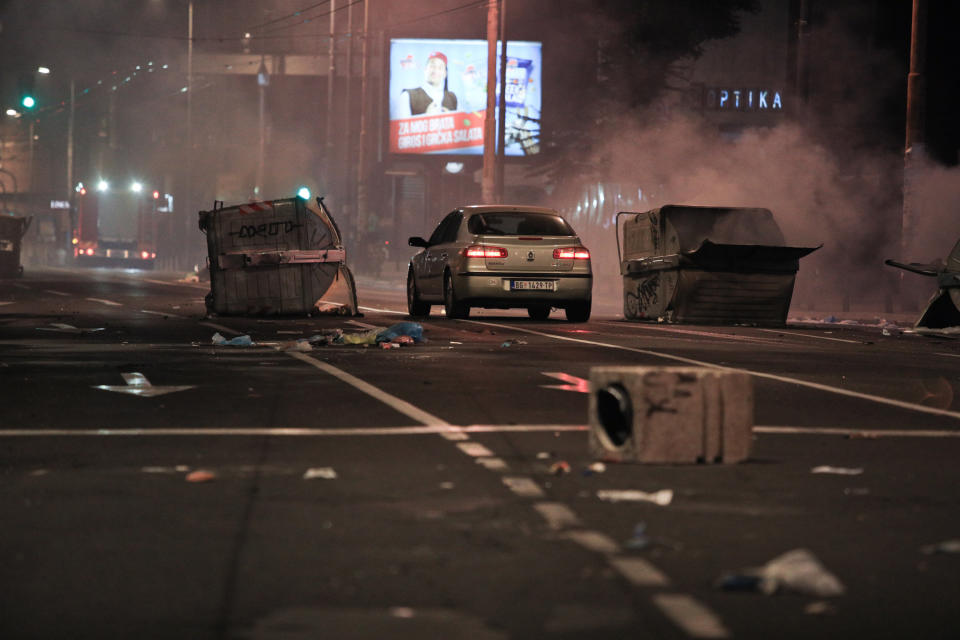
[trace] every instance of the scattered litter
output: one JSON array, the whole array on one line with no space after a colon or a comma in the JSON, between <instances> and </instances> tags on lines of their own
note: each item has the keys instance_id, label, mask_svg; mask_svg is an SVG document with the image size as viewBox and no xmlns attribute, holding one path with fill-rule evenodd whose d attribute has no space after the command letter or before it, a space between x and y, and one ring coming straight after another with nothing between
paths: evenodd
<instances>
[{"instance_id":1,"label":"scattered litter","mask_svg":"<svg viewBox=\"0 0 960 640\"><path fill-rule=\"evenodd\" d=\"M32 471L31 471L29 475L33 477L37 477L46 475L50 472L46 469L36 469Z\"/></svg>"},{"instance_id":2,"label":"scattered litter","mask_svg":"<svg viewBox=\"0 0 960 640\"><path fill-rule=\"evenodd\" d=\"M628 549L640 550L646 548L652 544L651 539L646 534L646 522L640 522L635 525L632 537L624 543L624 547Z\"/></svg>"},{"instance_id":3,"label":"scattered litter","mask_svg":"<svg viewBox=\"0 0 960 640\"><path fill-rule=\"evenodd\" d=\"M864 496L870 494L870 489L863 487L858 487L854 488L844 488L844 495L853 496Z\"/></svg>"},{"instance_id":4,"label":"scattered litter","mask_svg":"<svg viewBox=\"0 0 960 640\"><path fill-rule=\"evenodd\" d=\"M185 473L189 471L189 467L185 465L178 465L173 467L165 466L146 466L141 468L141 472L147 473L162 474Z\"/></svg>"},{"instance_id":5,"label":"scattered litter","mask_svg":"<svg viewBox=\"0 0 960 640\"><path fill-rule=\"evenodd\" d=\"M306 471L303 476L304 481L318 478L330 480L338 478L337 472L332 467L321 467L319 468L311 468Z\"/></svg>"},{"instance_id":6,"label":"scattered litter","mask_svg":"<svg viewBox=\"0 0 960 640\"><path fill-rule=\"evenodd\" d=\"M400 348L400 344L399 343L389 342L383 342L379 343L381 348L384 349Z\"/></svg>"},{"instance_id":7,"label":"scattered litter","mask_svg":"<svg viewBox=\"0 0 960 640\"><path fill-rule=\"evenodd\" d=\"M359 345L372 345L377 343L377 336L383 329L379 328L375 328L363 332L343 333L334 340L336 344Z\"/></svg>"},{"instance_id":8,"label":"scattered litter","mask_svg":"<svg viewBox=\"0 0 960 640\"><path fill-rule=\"evenodd\" d=\"M538 452L536 458L542 460L551 458L553 454L549 452L544 451L542 452Z\"/></svg>"},{"instance_id":9,"label":"scattered litter","mask_svg":"<svg viewBox=\"0 0 960 640\"><path fill-rule=\"evenodd\" d=\"M186 475L186 481L193 483L204 483L213 481L216 477L214 473L206 470L196 470Z\"/></svg>"},{"instance_id":10,"label":"scattered litter","mask_svg":"<svg viewBox=\"0 0 960 640\"><path fill-rule=\"evenodd\" d=\"M398 618L407 619L412 618L416 615L414 609L407 607L392 607L389 611L391 616Z\"/></svg>"},{"instance_id":11,"label":"scattered litter","mask_svg":"<svg viewBox=\"0 0 960 640\"><path fill-rule=\"evenodd\" d=\"M606 472L606 465L602 462L598 461L589 465L584 471L590 474L600 474Z\"/></svg>"},{"instance_id":12,"label":"scattered litter","mask_svg":"<svg viewBox=\"0 0 960 640\"><path fill-rule=\"evenodd\" d=\"M212 343L217 346L252 346L255 344L252 340L249 335L242 335L228 340L222 336L218 331L212 338Z\"/></svg>"},{"instance_id":13,"label":"scattered litter","mask_svg":"<svg viewBox=\"0 0 960 640\"><path fill-rule=\"evenodd\" d=\"M558 461L551 465L550 469L550 473L557 476L566 474L570 473L571 469L570 464L565 461Z\"/></svg>"},{"instance_id":14,"label":"scattered litter","mask_svg":"<svg viewBox=\"0 0 960 640\"><path fill-rule=\"evenodd\" d=\"M278 344L276 347L279 351L292 352L309 352L313 350L312 344L307 339L302 339L300 340L283 342Z\"/></svg>"},{"instance_id":15,"label":"scattered litter","mask_svg":"<svg viewBox=\"0 0 960 640\"><path fill-rule=\"evenodd\" d=\"M666 489L651 493L637 490L598 490L596 495L601 500L614 503L619 502L651 502L663 506L669 505L672 501L673 495L673 490Z\"/></svg>"},{"instance_id":16,"label":"scattered litter","mask_svg":"<svg viewBox=\"0 0 960 640\"><path fill-rule=\"evenodd\" d=\"M405 321L393 325L386 329L379 332L376 337L377 342L393 341L397 338L402 337L408 337L417 342L423 342L423 329L421 324L415 322Z\"/></svg>"},{"instance_id":17,"label":"scattered litter","mask_svg":"<svg viewBox=\"0 0 960 640\"><path fill-rule=\"evenodd\" d=\"M449 344L454 345L461 345L464 343L457 341L450 341Z\"/></svg>"},{"instance_id":18,"label":"scattered litter","mask_svg":"<svg viewBox=\"0 0 960 640\"><path fill-rule=\"evenodd\" d=\"M921 552L926 555L941 554L960 554L960 539L950 539L934 544L925 546L921 548Z\"/></svg>"},{"instance_id":19,"label":"scattered litter","mask_svg":"<svg viewBox=\"0 0 960 640\"><path fill-rule=\"evenodd\" d=\"M863 467L857 468L836 467L827 465L821 465L823 466L818 466L811 469L811 473L816 474L829 474L853 476L862 474L864 471Z\"/></svg>"},{"instance_id":20,"label":"scattered litter","mask_svg":"<svg viewBox=\"0 0 960 640\"><path fill-rule=\"evenodd\" d=\"M452 482L447 481L440 484L440 488L446 490L452 490L455 486L456 485Z\"/></svg>"},{"instance_id":21,"label":"scattered litter","mask_svg":"<svg viewBox=\"0 0 960 640\"><path fill-rule=\"evenodd\" d=\"M835 316L831 315L823 319L823 322L828 323L835 323L839 322L838 318Z\"/></svg>"},{"instance_id":22,"label":"scattered litter","mask_svg":"<svg viewBox=\"0 0 960 640\"><path fill-rule=\"evenodd\" d=\"M808 615L826 615L835 614L837 610L833 605L825 601L816 601L808 604L804 609L804 613Z\"/></svg>"},{"instance_id":23,"label":"scattered litter","mask_svg":"<svg viewBox=\"0 0 960 640\"><path fill-rule=\"evenodd\" d=\"M501 348L508 348L514 345L524 345L528 344L526 340L520 339L509 339L500 344Z\"/></svg>"},{"instance_id":24,"label":"scattered litter","mask_svg":"<svg viewBox=\"0 0 960 640\"><path fill-rule=\"evenodd\" d=\"M767 595L788 591L819 597L833 597L845 594L845 588L838 578L824 568L817 558L808 549L795 549L775 558L762 567L745 569L737 573L724 575L714 584L717 588L730 591L758 591Z\"/></svg>"},{"instance_id":25,"label":"scattered litter","mask_svg":"<svg viewBox=\"0 0 960 640\"><path fill-rule=\"evenodd\" d=\"M185 283L199 283L200 279L198 273L192 272L188 272L184 277L178 280L178 282Z\"/></svg>"}]
</instances>

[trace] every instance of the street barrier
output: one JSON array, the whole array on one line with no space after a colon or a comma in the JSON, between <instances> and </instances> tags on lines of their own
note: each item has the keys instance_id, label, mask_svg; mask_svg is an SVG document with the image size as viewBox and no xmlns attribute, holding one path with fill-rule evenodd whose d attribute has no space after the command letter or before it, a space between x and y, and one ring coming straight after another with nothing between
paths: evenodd
<instances>
[{"instance_id":1,"label":"street barrier","mask_svg":"<svg viewBox=\"0 0 960 640\"><path fill-rule=\"evenodd\" d=\"M276 315L327 312L356 316L358 309L354 279L345 262L345 254L339 229L319 196L315 202L292 198L223 207L221 203L212 210L199 212L199 227L206 233L211 290L207 297L208 311L219 314Z\"/></svg>"},{"instance_id":2,"label":"street barrier","mask_svg":"<svg viewBox=\"0 0 960 640\"><path fill-rule=\"evenodd\" d=\"M618 212L616 228L618 253L624 290L624 315L626 319L709 324L744 324L776 326L785 324L800 260L820 247L785 247L782 232L769 209L677 206L667 205L647 212ZM621 251L620 216L629 216L623 225L623 240Z\"/></svg>"},{"instance_id":3,"label":"street barrier","mask_svg":"<svg viewBox=\"0 0 960 640\"><path fill-rule=\"evenodd\" d=\"M929 264L910 263L906 264L889 259L885 261L885 264L937 279L938 289L919 318L914 327L917 332L923 334L955 333L960 330L960 241L959 239L945 261L940 260Z\"/></svg>"},{"instance_id":4,"label":"street barrier","mask_svg":"<svg viewBox=\"0 0 960 640\"><path fill-rule=\"evenodd\" d=\"M694 367L593 367L590 372L589 445L590 454L597 459L620 462L683 464L706 463L737 463L748 459L751 453L754 404L752 378L746 373Z\"/></svg>"}]
</instances>

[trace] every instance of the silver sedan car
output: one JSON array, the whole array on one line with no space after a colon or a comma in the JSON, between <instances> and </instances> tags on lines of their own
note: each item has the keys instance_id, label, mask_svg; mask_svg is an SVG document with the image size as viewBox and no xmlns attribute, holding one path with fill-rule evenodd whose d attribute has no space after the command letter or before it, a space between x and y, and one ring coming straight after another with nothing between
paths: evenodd
<instances>
[{"instance_id":1,"label":"silver sedan car","mask_svg":"<svg viewBox=\"0 0 960 640\"><path fill-rule=\"evenodd\" d=\"M409 245L423 249L411 258L407 278L408 312L415 317L428 316L432 304L443 304L448 318L467 318L471 307L494 308L526 308L532 319L545 320L553 308L563 308L570 322L586 322L591 314L592 278L590 254L567 222L554 209L520 206L486 205L462 207L449 213L436 228L428 240L411 236Z\"/></svg>"}]
</instances>

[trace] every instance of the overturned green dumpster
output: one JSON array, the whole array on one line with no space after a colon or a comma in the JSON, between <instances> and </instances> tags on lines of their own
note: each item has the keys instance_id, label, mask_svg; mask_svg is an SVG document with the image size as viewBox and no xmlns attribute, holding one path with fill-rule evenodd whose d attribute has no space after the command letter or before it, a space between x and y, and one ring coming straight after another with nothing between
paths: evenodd
<instances>
[{"instance_id":1,"label":"overturned green dumpster","mask_svg":"<svg viewBox=\"0 0 960 640\"><path fill-rule=\"evenodd\" d=\"M890 259L886 260L885 264L937 279L938 290L933 296L915 325L916 332L922 334L960 334L960 240L958 240L945 261L939 260L929 264L913 263L904 264Z\"/></svg>"},{"instance_id":2,"label":"overturned green dumpster","mask_svg":"<svg viewBox=\"0 0 960 640\"><path fill-rule=\"evenodd\" d=\"M339 230L331 214L319 197L313 202L298 197L249 203L225 207L221 203L212 210L199 212L199 227L207 236L211 291L207 297L207 311L224 315L270 315L332 313L343 315L358 315L355 281L345 262L346 255Z\"/></svg>"},{"instance_id":3,"label":"overturned green dumpster","mask_svg":"<svg viewBox=\"0 0 960 640\"><path fill-rule=\"evenodd\" d=\"M617 241L624 292L624 315L627 320L706 324L742 324L777 326L785 324L800 260L820 247L785 247L783 234L769 209L667 205L647 212L621 212L617 214Z\"/></svg>"}]
</instances>

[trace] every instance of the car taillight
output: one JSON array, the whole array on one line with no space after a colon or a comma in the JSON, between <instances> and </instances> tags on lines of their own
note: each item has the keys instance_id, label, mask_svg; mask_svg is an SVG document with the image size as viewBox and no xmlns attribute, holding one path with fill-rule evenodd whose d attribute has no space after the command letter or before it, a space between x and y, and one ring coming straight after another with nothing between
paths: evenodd
<instances>
[{"instance_id":1,"label":"car taillight","mask_svg":"<svg viewBox=\"0 0 960 640\"><path fill-rule=\"evenodd\" d=\"M506 249L501 247L495 247L478 245L474 245L465 249L464 255L469 258L506 258L508 254Z\"/></svg>"},{"instance_id":2,"label":"car taillight","mask_svg":"<svg viewBox=\"0 0 960 640\"><path fill-rule=\"evenodd\" d=\"M570 247L568 248L556 248L553 253L553 259L590 259L590 253L588 249L581 247Z\"/></svg>"},{"instance_id":3,"label":"car taillight","mask_svg":"<svg viewBox=\"0 0 960 640\"><path fill-rule=\"evenodd\" d=\"M93 256L94 254L94 250L93 248L90 248L86 249L86 254L89 256Z\"/></svg>"},{"instance_id":4,"label":"car taillight","mask_svg":"<svg viewBox=\"0 0 960 640\"><path fill-rule=\"evenodd\" d=\"M150 253L146 251L142 251L141 254L142 259L144 259L145 260L150 258Z\"/></svg>"}]
</instances>

